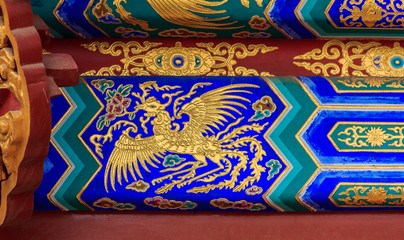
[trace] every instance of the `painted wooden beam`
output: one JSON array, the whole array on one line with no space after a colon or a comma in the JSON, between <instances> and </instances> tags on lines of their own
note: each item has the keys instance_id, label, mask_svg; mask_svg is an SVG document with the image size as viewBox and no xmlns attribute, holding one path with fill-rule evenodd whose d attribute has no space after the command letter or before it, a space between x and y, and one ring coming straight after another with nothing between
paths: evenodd
<instances>
[{"instance_id":1,"label":"painted wooden beam","mask_svg":"<svg viewBox=\"0 0 404 240\"><path fill-rule=\"evenodd\" d=\"M261 215L240 213L234 214L202 213L195 214L189 213L163 213L141 212L136 214L103 212L103 213L47 211L35 211L32 218L23 225L7 227L0 229L0 236L9 239L25 239L29 240L52 239L68 240L73 239L149 239L186 240L191 238L199 240L222 239L243 239L247 240L262 239L327 239L331 240L348 239L400 239L404 233L402 226L403 213L396 212L336 213L321 213L265 214Z\"/></svg>"}]
</instances>

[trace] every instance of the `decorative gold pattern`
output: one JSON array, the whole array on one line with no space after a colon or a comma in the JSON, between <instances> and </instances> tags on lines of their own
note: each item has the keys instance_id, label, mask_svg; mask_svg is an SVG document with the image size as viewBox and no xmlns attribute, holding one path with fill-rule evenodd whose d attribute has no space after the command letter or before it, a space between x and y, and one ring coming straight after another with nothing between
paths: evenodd
<instances>
[{"instance_id":1,"label":"decorative gold pattern","mask_svg":"<svg viewBox=\"0 0 404 240\"><path fill-rule=\"evenodd\" d=\"M27 100L23 100L28 96L24 93L23 86L23 80L17 72L13 50L8 37L8 27L4 25L0 27L0 95L1 99L14 99L19 109L10 109L10 111L0 117L0 182L6 180L11 173L17 170L24 154L23 147L23 136L27 136L28 134L23 122L28 116L22 112L28 107Z\"/></svg>"},{"instance_id":2,"label":"decorative gold pattern","mask_svg":"<svg viewBox=\"0 0 404 240\"><path fill-rule=\"evenodd\" d=\"M241 2L245 7L249 8L250 1L248 0L241 0ZM255 1L259 7L262 7L263 0L255 0Z\"/></svg>"},{"instance_id":3,"label":"decorative gold pattern","mask_svg":"<svg viewBox=\"0 0 404 240\"><path fill-rule=\"evenodd\" d=\"M244 27L245 26L230 26L237 23L238 21L219 23L230 18L230 16L228 16L213 18L206 17L206 15L226 14L227 10L217 10L211 9L221 6L229 0L214 1L204 0L195 0L191 1L187 0L173 0L169 1L161 0L147 0L151 7L165 20L174 24L186 27L208 29L232 29ZM136 19L122 6L122 2L126 3L128 0L114 0L113 3L117 8L116 10L124 21L130 24L139 25L143 30L152 31L156 30L156 28L151 28L147 21ZM250 0L241 0L241 2L245 7L249 8ZM255 0L258 6L262 7L262 0Z\"/></svg>"},{"instance_id":4,"label":"decorative gold pattern","mask_svg":"<svg viewBox=\"0 0 404 240\"><path fill-rule=\"evenodd\" d=\"M258 15L253 15L255 16L252 16L249 22L250 27L253 29L259 30L263 31L268 29L271 25L269 24L268 23L266 19L264 18L259 17Z\"/></svg>"},{"instance_id":5,"label":"decorative gold pattern","mask_svg":"<svg viewBox=\"0 0 404 240\"><path fill-rule=\"evenodd\" d=\"M136 206L130 203L120 203L105 197L98 200L93 203L93 206L100 208L109 209L113 209L121 211L128 211L135 210L136 208Z\"/></svg>"},{"instance_id":6,"label":"decorative gold pattern","mask_svg":"<svg viewBox=\"0 0 404 240\"><path fill-rule=\"evenodd\" d=\"M193 75L191 76L200 75L204 75L208 73L211 69L215 63L215 61L209 52L202 49L194 48L186 48L182 47L181 43L177 42L175 47L171 48L164 47L156 49L150 51L143 57L143 62L147 70L153 74L158 75Z\"/></svg>"},{"instance_id":7,"label":"decorative gold pattern","mask_svg":"<svg viewBox=\"0 0 404 240\"><path fill-rule=\"evenodd\" d=\"M7 208L8 194L13 190L17 183L18 170L25 154L25 150L27 145L30 132L30 106L26 81L21 69L18 67L19 61L18 51L15 39L10 30L10 27L8 23L7 14L2 15L2 21L0 21L0 98L1 102L0 107L3 114L0 118L0 212L0 226L5 219ZM1 9L6 14L5 3L0 1Z\"/></svg>"},{"instance_id":8,"label":"decorative gold pattern","mask_svg":"<svg viewBox=\"0 0 404 240\"><path fill-rule=\"evenodd\" d=\"M196 89L211 85L211 83L198 83L193 86L188 94L181 96L174 100L173 97L180 95L183 91L163 95L163 99L169 99L164 105L153 96L149 96L150 90L162 91L179 89L179 86L165 86L159 87L156 82L145 82L139 86L143 93L131 93L140 100L135 108L134 112L123 113L133 117L139 109L146 111L145 118L140 118L142 128L147 133L147 123L152 123L154 135L143 139L138 132L137 124L124 120L119 121L109 128L106 135L94 135L89 139L94 145L99 156L103 157L101 150L102 144L112 140L112 131L125 127L110 156L105 169L104 179L105 187L108 192L108 181L114 190L116 178L122 185L122 174L128 182L128 170L135 181L138 177L143 178L140 170L140 166L149 171L146 163L158 169L157 164L162 164L157 158L162 158L167 152L192 155L194 161L188 159L179 166L164 169L159 172L174 172L162 177L152 180L153 186L168 179L172 181L156 190L157 194L167 193L174 187L180 188L195 181L212 182L218 178L230 175L231 179L212 184L193 188L187 191L194 193L206 193L214 189L231 189L235 192L242 191L248 186L259 180L266 168L258 164L266 154L262 147L261 142L254 137L240 135L248 131L254 131L259 133L266 127L267 123L261 126L257 124L245 125L229 130L241 122L243 117L237 119L228 125L226 129L216 134L211 128L222 124L228 121L224 116L235 118L231 112L241 113L235 107L246 108L242 102L251 102L237 93L252 93L245 88L256 88L256 85L248 84L234 84L209 91L185 104L180 108L182 103L196 93ZM217 168L207 172L197 175L196 170L208 165L207 158L216 164ZM172 122L176 119L182 119L183 114L188 115L189 119L182 129L178 123ZM239 180L240 171L250 165L251 175ZM248 144L255 157L249 158L246 152L237 149ZM173 102L174 117L170 115L166 108ZM239 161L233 168L232 162L227 158L234 158ZM204 136L208 131L216 135ZM138 134L133 138L130 133ZM187 166L191 166L190 168L183 170ZM127 89L123 85L121 89Z\"/></svg>"},{"instance_id":9,"label":"decorative gold pattern","mask_svg":"<svg viewBox=\"0 0 404 240\"><path fill-rule=\"evenodd\" d=\"M371 77L354 77L350 78L346 78L342 80L338 80L339 83L341 83L347 87L354 88L379 88L379 89L383 87L385 88L404 89L404 78L391 78Z\"/></svg>"},{"instance_id":10,"label":"decorative gold pattern","mask_svg":"<svg viewBox=\"0 0 404 240\"><path fill-rule=\"evenodd\" d=\"M299 62L295 61L294 64L300 67L303 67L315 74L329 76L366 76L391 77L399 77L404 75L404 49L400 46L398 42L394 43L394 47L380 46L380 43L376 42L363 43L355 41L344 43L338 40L332 40L325 43L322 49L315 49L302 55L294 57L294 60L313 60L316 62ZM332 60L334 62L324 63L324 60Z\"/></svg>"},{"instance_id":11,"label":"decorative gold pattern","mask_svg":"<svg viewBox=\"0 0 404 240\"><path fill-rule=\"evenodd\" d=\"M137 192L145 192L149 189L150 185L149 183L142 181L144 180L141 180L134 182L131 184L127 185L125 189L128 189L133 190Z\"/></svg>"},{"instance_id":12,"label":"decorative gold pattern","mask_svg":"<svg viewBox=\"0 0 404 240\"><path fill-rule=\"evenodd\" d=\"M338 136L345 135L347 138L338 138L339 141L344 142L348 146L356 148L369 147L369 145L372 147L382 147L388 141L392 142L387 145L394 148L404 148L404 127L393 127L389 128L381 127L371 127L353 126L345 129L345 130L338 133Z\"/></svg>"},{"instance_id":13,"label":"decorative gold pattern","mask_svg":"<svg viewBox=\"0 0 404 240\"><path fill-rule=\"evenodd\" d=\"M127 12L123 6L122 7L121 2L125 2L126 4L126 0L114 0L113 3L116 7L116 12L120 14L121 19L123 19L126 23L131 24L135 26L139 25L143 30L148 31L153 31L157 29L150 28L148 22L143 20L139 20L131 16L131 13Z\"/></svg>"},{"instance_id":14,"label":"decorative gold pattern","mask_svg":"<svg viewBox=\"0 0 404 240\"><path fill-rule=\"evenodd\" d=\"M217 37L217 34L216 33L206 32L197 32L189 30L184 28L179 28L181 29L170 29L159 32L158 35L162 37L182 38L192 38L190 37L199 38L213 38Z\"/></svg>"},{"instance_id":15,"label":"decorative gold pattern","mask_svg":"<svg viewBox=\"0 0 404 240\"><path fill-rule=\"evenodd\" d=\"M266 209L266 208L267 207L260 203L255 203L248 202L244 200L235 201L235 202L229 200L225 198L221 198L217 199L210 200L210 204L215 207L222 209L232 209L243 210L256 211L260 211Z\"/></svg>"},{"instance_id":16,"label":"decorative gold pattern","mask_svg":"<svg viewBox=\"0 0 404 240\"><path fill-rule=\"evenodd\" d=\"M366 28L403 28L404 26L403 20L404 14L404 6L401 1L395 0L350 0L344 0L339 9L340 13L340 21L345 27ZM344 14L345 11L348 14Z\"/></svg>"},{"instance_id":17,"label":"decorative gold pattern","mask_svg":"<svg viewBox=\"0 0 404 240\"><path fill-rule=\"evenodd\" d=\"M340 183L333 192L330 196L331 201L338 207L404 207L404 186L401 184L368 183L360 184L348 184ZM354 185L351 187L349 187L344 191L338 193L337 190L342 187L347 187L347 185ZM340 195L341 198L333 199Z\"/></svg>"},{"instance_id":18,"label":"decorative gold pattern","mask_svg":"<svg viewBox=\"0 0 404 240\"><path fill-rule=\"evenodd\" d=\"M121 20L115 18L112 13L112 9L108 6L106 2L108 0L100 0L100 2L96 4L92 10L93 15L96 17L99 22L102 22L100 19L104 18L108 16L112 17L115 21L114 23L117 24L121 23ZM106 22L104 21L103 21L104 24Z\"/></svg>"},{"instance_id":19,"label":"decorative gold pattern","mask_svg":"<svg viewBox=\"0 0 404 240\"><path fill-rule=\"evenodd\" d=\"M145 205L147 205L155 208L164 209L162 210L170 209L189 210L195 209L197 206L197 204L193 202L189 201L184 201L186 202L173 200L163 199L162 197L158 196L156 197L150 198L146 198L144 201Z\"/></svg>"},{"instance_id":20,"label":"decorative gold pattern","mask_svg":"<svg viewBox=\"0 0 404 240\"><path fill-rule=\"evenodd\" d=\"M162 43L144 41L143 44L133 41L126 43L118 41L111 44L104 42L94 42L90 44L83 44L82 46L91 51L98 51L103 54L108 54L112 56L120 56L123 52L124 58L120 60L124 65L113 65L109 67L104 67L97 71L92 70L82 74L89 76L114 76L119 75L123 76L136 75L148 75L152 74L156 75L193 76L197 75L220 76L224 75L233 76L254 76L258 75L265 76L270 76L271 74L267 72L261 72L241 66L233 67L238 62L234 59L244 59L248 57L255 56L260 53L265 54L269 52L275 51L278 47L269 47L263 44L251 44L247 46L241 43L231 44L223 42L216 45L213 43L197 43L198 48L188 47L183 47L181 43L177 42L175 47L165 47L155 48Z\"/></svg>"}]
</instances>

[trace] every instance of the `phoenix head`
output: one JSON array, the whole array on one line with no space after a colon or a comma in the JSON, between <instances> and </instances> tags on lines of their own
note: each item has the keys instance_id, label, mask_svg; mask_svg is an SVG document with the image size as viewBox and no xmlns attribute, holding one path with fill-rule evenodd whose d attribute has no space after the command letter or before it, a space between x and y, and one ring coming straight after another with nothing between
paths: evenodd
<instances>
[{"instance_id":1,"label":"phoenix head","mask_svg":"<svg viewBox=\"0 0 404 240\"><path fill-rule=\"evenodd\" d=\"M149 117L153 117L157 115L160 112L165 110L166 106L167 105L161 104L161 102L154 97L149 97L145 102L138 105L137 104L137 109L146 111L146 112L145 116Z\"/></svg>"}]
</instances>

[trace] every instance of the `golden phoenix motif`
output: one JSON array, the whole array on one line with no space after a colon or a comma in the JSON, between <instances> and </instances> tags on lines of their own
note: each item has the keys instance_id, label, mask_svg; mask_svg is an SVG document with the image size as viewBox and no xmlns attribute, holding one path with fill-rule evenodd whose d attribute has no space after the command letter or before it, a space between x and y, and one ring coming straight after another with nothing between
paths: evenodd
<instances>
[{"instance_id":1,"label":"golden phoenix motif","mask_svg":"<svg viewBox=\"0 0 404 240\"><path fill-rule=\"evenodd\" d=\"M244 119L234 117L233 112L242 115L238 108L247 108L243 103L250 103L250 100L239 95L240 93L251 94L248 88L259 88L255 84L235 84L222 87L206 92L198 97L192 97L198 89L212 84L210 83L196 83L186 95L179 96L183 91L162 94L164 99L168 99L166 103L162 103L153 96L148 96L151 90L159 91L176 90L181 86L160 86L153 81L138 84L143 93L132 93L132 95L139 99L134 112L124 112L133 117L140 110L145 111L144 117L140 117L141 126L146 134L148 130L146 124L150 122L153 127L153 136L144 138L139 134L137 125L128 121L119 121L110 127L106 135L93 135L89 140L94 144L97 154L102 158L101 147L108 141L112 141L112 131L123 127L127 127L116 142L105 169L104 178L105 189L108 193L108 182L115 191L115 180L122 186L122 175L128 183L128 171L135 181L139 178L143 178L141 169L150 172L148 165L159 169L160 159L169 153L192 155L193 161L183 159L185 162L176 167L166 168L159 172L169 174L151 181L154 186L166 180L172 180L155 191L158 194L166 193L174 187L180 188L195 181L210 183L219 178L230 175L230 179L222 181L218 183L195 187L186 192L205 193L215 189L231 189L235 192L242 191L248 186L259 180L266 168L259 163L266 154L262 147L262 143L253 136L239 136L249 131L253 131L259 133L266 127L267 123L261 126L257 123L235 127ZM209 165L208 160L216 164L217 168L197 175L196 170ZM225 117L233 118L235 121L227 125L226 129L215 134L213 128L221 129L217 126L229 121ZM248 164L251 170L251 175L239 180L240 170L247 169ZM251 159L246 152L238 149L247 146L254 155ZM188 120L181 126L174 120L181 120L185 114ZM173 116L167 111L167 107L173 103ZM237 159L238 163L234 167L231 159ZM191 99L188 103L182 104L187 99ZM133 138L130 134L138 134ZM214 135L207 136L208 132Z\"/></svg>"},{"instance_id":2,"label":"golden phoenix motif","mask_svg":"<svg viewBox=\"0 0 404 240\"><path fill-rule=\"evenodd\" d=\"M215 7L219 7L229 1L227 0L216 1L204 0L195 0L191 1L187 0L173 0L169 1L161 0L147 0L150 6L165 20L174 24L187 27L207 29L231 29L240 28L244 26L231 26L237 23L237 21L227 22L223 22L231 17L229 16L222 16L228 11L224 10L215 10L210 8ZM124 21L135 26L138 25L144 30L151 31L156 30L156 28L151 28L147 21L138 19L132 16L132 13L126 11L121 2L127 3L127 0L114 0L113 3L116 7L116 11ZM240 0L245 7L249 8L250 4L250 0ZM262 7L263 0L255 0L258 6ZM221 16L211 18L205 16L207 15L216 15L221 13Z\"/></svg>"}]
</instances>

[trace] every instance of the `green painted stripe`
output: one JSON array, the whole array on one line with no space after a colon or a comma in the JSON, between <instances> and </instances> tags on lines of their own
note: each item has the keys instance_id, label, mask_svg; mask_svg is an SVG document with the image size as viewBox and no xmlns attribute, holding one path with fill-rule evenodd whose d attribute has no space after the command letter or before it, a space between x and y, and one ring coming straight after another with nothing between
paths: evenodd
<instances>
[{"instance_id":1,"label":"green painted stripe","mask_svg":"<svg viewBox=\"0 0 404 240\"><path fill-rule=\"evenodd\" d=\"M289 77L282 77L280 78L271 78L272 83L282 96L290 105L290 109L278 125L273 130L269 135L269 138L278 149L283 156L290 163L290 170L272 191L265 197L285 211L303 211L308 210L298 202L295 197L306 182L317 168L315 164L295 137L297 133L315 110L316 106L297 81L296 79Z\"/></svg>"}]
</instances>

